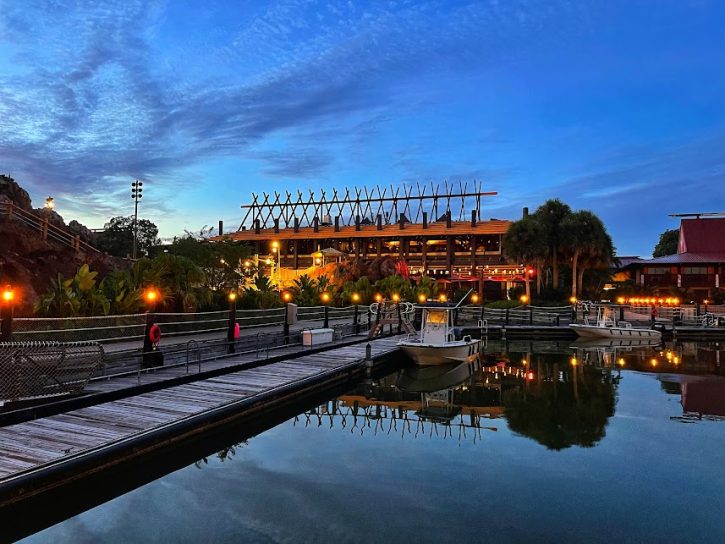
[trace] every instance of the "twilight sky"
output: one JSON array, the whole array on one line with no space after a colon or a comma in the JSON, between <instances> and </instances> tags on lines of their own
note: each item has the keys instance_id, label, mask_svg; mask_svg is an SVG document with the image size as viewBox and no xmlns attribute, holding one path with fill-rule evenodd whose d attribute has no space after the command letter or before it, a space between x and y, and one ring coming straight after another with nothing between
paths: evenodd
<instances>
[{"instance_id":1,"label":"twilight sky","mask_svg":"<svg viewBox=\"0 0 725 544\"><path fill-rule=\"evenodd\" d=\"M224 221L236 229L241 219L240 207L253 191L310 189L423 181L484 180L484 189L500 191L484 209L484 217L519 218L522 205L533 209L549 197L559 197L575 208L591 209L603 218L621 255L649 255L661 231L678 225L667 213L725 210L725 4L719 1L435 1L183 1L126 0L68 1L0 0L0 172L8 172L30 191L37 207L48 194L55 197L60 215L99 228L110 216L133 213L129 183L136 177L146 182L141 214L158 224L164 237Z\"/></svg>"}]
</instances>

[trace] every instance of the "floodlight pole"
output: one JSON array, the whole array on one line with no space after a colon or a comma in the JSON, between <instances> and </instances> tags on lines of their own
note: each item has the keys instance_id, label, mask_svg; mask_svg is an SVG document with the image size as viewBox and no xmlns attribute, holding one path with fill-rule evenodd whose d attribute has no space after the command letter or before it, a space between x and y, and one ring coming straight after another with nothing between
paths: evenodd
<instances>
[{"instance_id":1,"label":"floodlight pole","mask_svg":"<svg viewBox=\"0 0 725 544\"><path fill-rule=\"evenodd\" d=\"M137 257L138 227L138 207L139 201L142 197L142 190L143 183L136 179L131 185L132 189L132 198L134 201L134 212L133 235L133 241L132 258L134 261Z\"/></svg>"}]
</instances>

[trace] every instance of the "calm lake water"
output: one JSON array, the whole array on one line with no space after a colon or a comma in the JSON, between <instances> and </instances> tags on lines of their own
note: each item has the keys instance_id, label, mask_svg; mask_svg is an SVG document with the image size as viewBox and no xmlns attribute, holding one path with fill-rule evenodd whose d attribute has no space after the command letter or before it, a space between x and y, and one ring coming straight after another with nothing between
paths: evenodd
<instances>
[{"instance_id":1,"label":"calm lake water","mask_svg":"<svg viewBox=\"0 0 725 544\"><path fill-rule=\"evenodd\" d=\"M362 382L347 392L256 436L29 537L23 542L402 542L725 542L725 369L725 354L718 345L684 344L672 349L592 347L569 348L569 343L521 344L489 344L481 364L419 370L409 367Z\"/></svg>"}]
</instances>

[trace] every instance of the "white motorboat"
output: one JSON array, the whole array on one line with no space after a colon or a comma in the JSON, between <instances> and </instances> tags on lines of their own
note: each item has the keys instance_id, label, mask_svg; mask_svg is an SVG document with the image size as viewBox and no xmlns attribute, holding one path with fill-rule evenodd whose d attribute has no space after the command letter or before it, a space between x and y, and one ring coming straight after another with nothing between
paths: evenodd
<instances>
[{"instance_id":1,"label":"white motorboat","mask_svg":"<svg viewBox=\"0 0 725 544\"><path fill-rule=\"evenodd\" d=\"M596 323L590 323L589 317L585 316L583 324L572 324L568 325L582 338L599 339L599 338L614 339L643 340L647 339L656 340L661 340L662 334L660 330L633 327L631 323L623 321L617 321L613 308L603 306L598 308Z\"/></svg>"},{"instance_id":2,"label":"white motorboat","mask_svg":"<svg viewBox=\"0 0 725 544\"><path fill-rule=\"evenodd\" d=\"M420 307L422 311L422 323L420 331L397 343L404 352L419 365L438 365L459 362L469 362L478 357L482 340L473 338L469 335L457 340L453 324L453 317L458 305L453 306L446 303L436 303L430 302Z\"/></svg>"}]
</instances>

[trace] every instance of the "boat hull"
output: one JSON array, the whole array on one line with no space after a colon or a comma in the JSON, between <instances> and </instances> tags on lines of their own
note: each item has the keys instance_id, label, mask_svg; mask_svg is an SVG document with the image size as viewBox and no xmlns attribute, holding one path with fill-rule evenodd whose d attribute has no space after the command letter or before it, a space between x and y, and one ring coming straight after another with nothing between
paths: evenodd
<instances>
[{"instance_id":1,"label":"boat hull","mask_svg":"<svg viewBox=\"0 0 725 544\"><path fill-rule=\"evenodd\" d=\"M398 344L406 354L419 365L438 365L449 364L455 362L468 362L473 360L478 356L480 349L481 341L473 338L472 340L449 343L443 345L423 344L419 342L403 341Z\"/></svg>"},{"instance_id":2,"label":"boat hull","mask_svg":"<svg viewBox=\"0 0 725 544\"><path fill-rule=\"evenodd\" d=\"M592 325L571 324L570 326L581 338L599 339L603 338L608 339L624 339L633 340L656 339L661 339L662 335L660 331L649 329L644 329L629 327L604 327Z\"/></svg>"}]
</instances>

